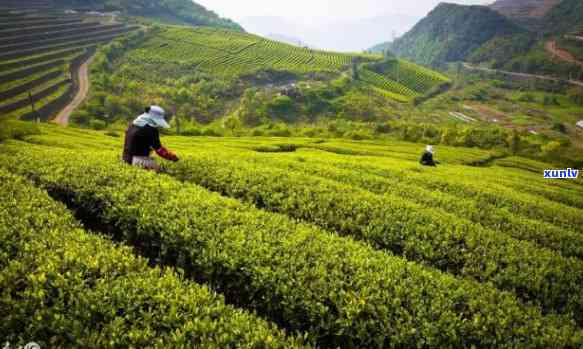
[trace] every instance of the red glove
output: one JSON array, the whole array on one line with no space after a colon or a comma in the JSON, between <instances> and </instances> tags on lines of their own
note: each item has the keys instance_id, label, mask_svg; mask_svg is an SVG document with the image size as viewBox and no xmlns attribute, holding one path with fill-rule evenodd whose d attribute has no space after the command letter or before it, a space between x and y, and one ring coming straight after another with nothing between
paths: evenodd
<instances>
[{"instance_id":1,"label":"red glove","mask_svg":"<svg viewBox=\"0 0 583 349\"><path fill-rule=\"evenodd\" d=\"M164 147L162 147L155 151L161 157L167 160L176 162L177 160L178 162L178 157L173 153Z\"/></svg>"}]
</instances>

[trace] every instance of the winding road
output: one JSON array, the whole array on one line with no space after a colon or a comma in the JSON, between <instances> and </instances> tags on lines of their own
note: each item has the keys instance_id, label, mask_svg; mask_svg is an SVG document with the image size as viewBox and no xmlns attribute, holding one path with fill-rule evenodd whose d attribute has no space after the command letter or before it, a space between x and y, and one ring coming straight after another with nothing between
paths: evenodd
<instances>
[{"instance_id":1,"label":"winding road","mask_svg":"<svg viewBox=\"0 0 583 349\"><path fill-rule=\"evenodd\" d=\"M56 117L53 121L58 124L64 126L68 125L70 116L81 104L84 101L88 94L90 85L88 75L88 67L92 60L93 56L86 61L81 65L77 73L78 74L79 88L74 98Z\"/></svg>"},{"instance_id":2,"label":"winding road","mask_svg":"<svg viewBox=\"0 0 583 349\"><path fill-rule=\"evenodd\" d=\"M534 78L543 80L568 83L574 85L583 87L583 81L571 80L563 79L550 76L543 75L539 75L513 72L488 68L474 66L468 63L463 63L464 68L471 70L481 71L493 73L498 73L511 76L527 78Z\"/></svg>"}]
</instances>

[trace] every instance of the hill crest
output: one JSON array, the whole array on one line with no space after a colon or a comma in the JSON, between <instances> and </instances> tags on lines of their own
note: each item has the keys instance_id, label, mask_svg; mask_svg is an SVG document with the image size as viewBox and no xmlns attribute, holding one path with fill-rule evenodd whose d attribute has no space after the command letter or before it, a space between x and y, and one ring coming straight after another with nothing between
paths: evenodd
<instances>
[{"instance_id":1,"label":"hill crest","mask_svg":"<svg viewBox=\"0 0 583 349\"><path fill-rule=\"evenodd\" d=\"M446 3L441 3L423 19L410 31L393 43L390 48L398 55L424 65L439 66L448 62L463 60L472 51L496 36L512 35L521 31L518 26L502 15L488 7L476 5L468 6Z\"/></svg>"},{"instance_id":2,"label":"hill crest","mask_svg":"<svg viewBox=\"0 0 583 349\"><path fill-rule=\"evenodd\" d=\"M561 0L498 0L489 7L510 18L515 18L519 19L524 18L542 18L553 8L561 2Z\"/></svg>"}]
</instances>

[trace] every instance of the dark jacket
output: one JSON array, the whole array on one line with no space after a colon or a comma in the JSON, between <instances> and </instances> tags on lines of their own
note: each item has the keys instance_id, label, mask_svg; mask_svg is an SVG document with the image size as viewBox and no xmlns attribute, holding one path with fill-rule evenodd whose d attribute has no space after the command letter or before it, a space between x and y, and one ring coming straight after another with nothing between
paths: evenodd
<instances>
[{"instance_id":1,"label":"dark jacket","mask_svg":"<svg viewBox=\"0 0 583 349\"><path fill-rule=\"evenodd\" d=\"M422 165L429 166L436 166L436 163L433 158L433 154L427 151L425 151L422 156L420 162Z\"/></svg>"},{"instance_id":2,"label":"dark jacket","mask_svg":"<svg viewBox=\"0 0 583 349\"><path fill-rule=\"evenodd\" d=\"M126 163L131 164L134 156L150 156L151 151L161 149L161 145L159 133L158 129L147 125L143 127L136 126L130 123L125 134L125 142L124 146L123 159Z\"/></svg>"}]
</instances>

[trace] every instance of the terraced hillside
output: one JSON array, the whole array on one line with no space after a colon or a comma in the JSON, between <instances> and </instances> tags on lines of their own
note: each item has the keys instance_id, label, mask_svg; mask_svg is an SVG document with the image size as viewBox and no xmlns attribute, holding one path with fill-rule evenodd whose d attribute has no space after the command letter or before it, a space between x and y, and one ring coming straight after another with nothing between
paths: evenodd
<instances>
[{"instance_id":1,"label":"terraced hillside","mask_svg":"<svg viewBox=\"0 0 583 349\"><path fill-rule=\"evenodd\" d=\"M0 117L5 118L39 119L44 120L50 119L72 99L77 89L77 71L80 65L92 55L99 44L106 43L136 28L113 22L103 23L79 14L67 14L63 11L52 7L49 1L35 0L27 1L10 1L0 3Z\"/></svg>"},{"instance_id":2,"label":"terraced hillside","mask_svg":"<svg viewBox=\"0 0 583 349\"><path fill-rule=\"evenodd\" d=\"M514 157L495 160L490 152L476 149L439 147L436 154L442 164L436 168L421 167L416 161L424 145L392 141L379 142L315 141L309 139L166 137L162 140L180 155L181 162L165 166L164 174L155 174L119 163L122 140L109 134L43 125L42 134L0 144L0 288L6 292L0 303L7 315L0 325L4 339L12 343L31 337L42 345L67 346L183 346L269 348L302 346L366 348L387 347L532 347L575 348L582 347L583 209L581 180L545 180L541 174L547 164ZM492 167L471 167L465 163L488 160ZM88 228L96 229L103 235L96 237ZM106 236L124 245L115 247ZM149 258L149 265L136 255ZM86 225L84 229L70 214Z\"/></svg>"},{"instance_id":3,"label":"terraced hillside","mask_svg":"<svg viewBox=\"0 0 583 349\"><path fill-rule=\"evenodd\" d=\"M393 60L395 61L386 62L372 66L363 70L362 75L363 80L383 89L408 98L417 97L427 93L434 88L448 82L448 78L437 72L411 63L404 60Z\"/></svg>"},{"instance_id":4,"label":"terraced hillside","mask_svg":"<svg viewBox=\"0 0 583 349\"><path fill-rule=\"evenodd\" d=\"M169 80L178 79L200 71L211 75L230 78L244 76L251 76L261 71L271 70L288 72L301 75L322 72L332 73L347 72L355 59L362 63L379 61L383 58L379 55L350 54L321 51L299 47L266 39L258 36L227 30L201 27L195 28L168 27L125 56L119 63L119 70L124 77L147 82L162 83ZM439 74L407 62L401 62L401 79L397 83L395 74L390 72L379 77L364 71L363 80L396 95L396 98L407 99L423 93L433 86L445 82L447 78Z\"/></svg>"}]
</instances>

